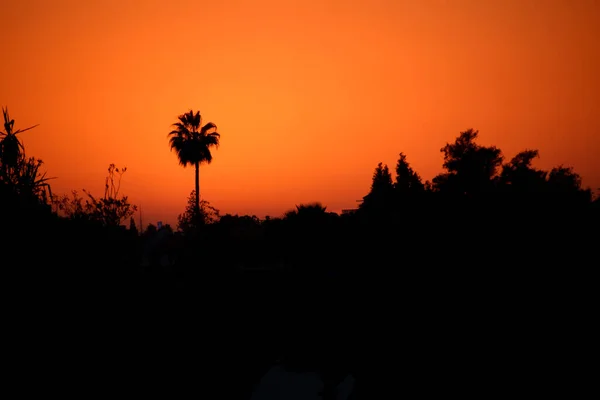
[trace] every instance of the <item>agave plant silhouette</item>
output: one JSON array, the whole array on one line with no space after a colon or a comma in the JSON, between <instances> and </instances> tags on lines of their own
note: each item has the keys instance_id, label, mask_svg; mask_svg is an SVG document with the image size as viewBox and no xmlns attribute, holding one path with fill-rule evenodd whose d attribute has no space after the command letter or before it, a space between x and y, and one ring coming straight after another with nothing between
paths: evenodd
<instances>
[{"instance_id":1,"label":"agave plant silhouette","mask_svg":"<svg viewBox=\"0 0 600 400\"><path fill-rule=\"evenodd\" d=\"M24 146L17 135L28 130L35 128L38 124L27 128L14 130L15 120L10 118L7 106L3 108L4 126L4 130L0 132L0 181L10 185L15 194L22 196L32 196L41 200L45 203L52 199L52 194L48 180L53 178L46 177L46 173L41 173L40 168L43 163L42 160L32 157L26 158Z\"/></svg>"},{"instance_id":2,"label":"agave plant silhouette","mask_svg":"<svg viewBox=\"0 0 600 400\"><path fill-rule=\"evenodd\" d=\"M42 159L35 159L33 156L28 158L21 158L17 167L18 173L14 177L14 182L19 194L24 195L29 195L41 199L44 204L54 199L53 198L51 188L48 181L56 178L52 177L46 177L46 173L41 173L40 168L43 163Z\"/></svg>"},{"instance_id":3,"label":"agave plant silhouette","mask_svg":"<svg viewBox=\"0 0 600 400\"><path fill-rule=\"evenodd\" d=\"M14 130L14 119L11 119L7 107L3 107L4 127L4 131L0 131L0 162L3 172L8 175L15 171L19 163L24 156L24 147L17 135L28 130L35 128L39 124L23 129Z\"/></svg>"}]
</instances>

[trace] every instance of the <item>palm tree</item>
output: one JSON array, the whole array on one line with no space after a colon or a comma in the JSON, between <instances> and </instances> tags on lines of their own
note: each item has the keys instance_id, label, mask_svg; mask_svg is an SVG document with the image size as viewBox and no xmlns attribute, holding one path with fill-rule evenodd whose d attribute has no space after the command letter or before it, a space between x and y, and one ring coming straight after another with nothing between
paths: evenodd
<instances>
[{"instance_id":1,"label":"palm tree","mask_svg":"<svg viewBox=\"0 0 600 400\"><path fill-rule=\"evenodd\" d=\"M169 142L171 150L175 150L177 154L180 164L184 167L192 164L195 168L195 202L196 210L200 212L199 168L202 163L210 164L212 160L211 147L218 148L220 136L216 131L216 125L210 121L202 126L202 118L199 111L188 110L190 111L178 116L179 122L173 124L174 129L169 134Z\"/></svg>"}]
</instances>

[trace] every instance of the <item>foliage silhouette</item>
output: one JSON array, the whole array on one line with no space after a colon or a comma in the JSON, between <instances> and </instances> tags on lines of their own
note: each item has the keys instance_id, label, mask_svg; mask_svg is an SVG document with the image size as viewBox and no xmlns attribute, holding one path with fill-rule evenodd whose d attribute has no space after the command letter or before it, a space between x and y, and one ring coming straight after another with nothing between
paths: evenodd
<instances>
[{"instance_id":1,"label":"foliage silhouette","mask_svg":"<svg viewBox=\"0 0 600 400\"><path fill-rule=\"evenodd\" d=\"M389 217L390 208L391 208L393 200L394 187L391 174L387 165L380 162L374 172L370 192L363 198L363 202L360 204L359 209L370 210L374 218L376 214L380 218L385 218Z\"/></svg>"},{"instance_id":2,"label":"foliage silhouette","mask_svg":"<svg viewBox=\"0 0 600 400\"><path fill-rule=\"evenodd\" d=\"M22 143L19 139L18 134L34 128L39 125L36 125L23 129L14 130L14 119L11 119L7 107L3 107L4 130L0 132L0 161L2 168L3 176L10 175L13 169L17 168L17 165L22 158L24 158L24 148Z\"/></svg>"},{"instance_id":3,"label":"foliage silhouette","mask_svg":"<svg viewBox=\"0 0 600 400\"><path fill-rule=\"evenodd\" d=\"M193 190L188 198L188 202L184 213L178 215L178 219L177 230L186 234L193 234L200 228L205 225L217 222L220 219L219 210L211 206L209 202L205 200L200 200L200 206L198 209L196 201L197 199L196 192Z\"/></svg>"},{"instance_id":4,"label":"foliage silhouette","mask_svg":"<svg viewBox=\"0 0 600 400\"><path fill-rule=\"evenodd\" d=\"M47 205L52 198L51 188L48 182L51 178L46 177L46 174L40 171L43 161L35 158L26 156L24 146L17 135L21 133L34 128L39 125L35 125L24 129L14 129L15 120L11 119L8 112L8 108L3 108L4 126L4 130L0 132L0 182L2 195L6 201L10 201L9 196L12 200L16 200L20 203Z\"/></svg>"},{"instance_id":5,"label":"foliage silhouette","mask_svg":"<svg viewBox=\"0 0 600 400\"><path fill-rule=\"evenodd\" d=\"M94 221L106 226L118 226L133 215L137 209L137 206L130 204L127 196L123 196L119 197L120 186L122 175L126 172L126 168L119 169L114 164L110 164L108 168L108 175L105 181L105 192L103 198L97 198L84 189L87 199L80 197L77 191L73 191L71 197L65 195L54 200L58 209L68 218L82 220Z\"/></svg>"},{"instance_id":6,"label":"foliage silhouette","mask_svg":"<svg viewBox=\"0 0 600 400\"><path fill-rule=\"evenodd\" d=\"M448 172L439 175L433 179L434 189L460 195L464 194L469 195L492 191L498 170L504 160L501 151L494 146L486 147L475 144L479 132L471 128L461 133L454 143L445 145L440 151L444 153L444 161L443 166Z\"/></svg>"},{"instance_id":7,"label":"foliage silhouette","mask_svg":"<svg viewBox=\"0 0 600 400\"><path fill-rule=\"evenodd\" d=\"M425 185L422 183L421 178L418 173L414 171L410 165L406 160L406 155L401 152L396 167L396 178L394 184L394 188L399 195L419 194L425 190Z\"/></svg>"},{"instance_id":8,"label":"foliage silhouette","mask_svg":"<svg viewBox=\"0 0 600 400\"><path fill-rule=\"evenodd\" d=\"M336 384L348 374L355 376L355 399L381 398L401 376L420 390L435 390L434 381L444 393L465 391L480 381L486 391L503 386L539 368L543 375L564 379L564 367L580 365L568 354L586 352L579 327L589 319L591 302L599 237L600 201L582 186L582 178L570 167L558 166L548 171L535 168L538 150L524 150L505 163L500 149L477 145L478 132L470 128L444 147L444 173L425 183L400 152L394 175L384 163L377 164L370 188L356 214L338 215L319 202L298 205L281 215L262 219L252 215L222 215L193 190L175 232L168 226L135 226L127 197L120 194L120 178L124 170L111 165L103 199L75 192L54 202L54 210L44 203L44 175L39 173L39 164L11 164L11 176L29 176L16 191L16 181L3 179L0 186L2 221L10 222L2 232L2 270L13 290L8 297L31 307L21 314L32 321L31 310L46 309L49 322L61 311L70 310L66 319L79 326L86 315L91 317L90 330L109 327L100 340L88 340L87 347L102 346L90 357L97 361L116 342L119 354L107 357L124 369L137 365L145 371L165 372L165 364L192 382L224 398L247 398L263 372L279 361L290 368L318 371L327 383L325 391L330 397ZM80 351L67 334L62 339L51 337L49 347ZM120 362L136 344L140 345L132 363ZM558 342L581 348L561 354ZM569 340L561 325L576 331L577 340ZM202 230L188 235L200 215ZM183 160L194 165L182 141ZM139 328L127 339L128 324ZM202 130L199 119L188 132ZM20 160L32 160L21 147ZM206 372L188 367L190 359ZM18 270L20 280L8 275ZM200 115L188 113L184 121ZM198 342L199 322L203 340ZM129 218L129 230L121 224Z\"/></svg>"},{"instance_id":9,"label":"foliage silhouette","mask_svg":"<svg viewBox=\"0 0 600 400\"><path fill-rule=\"evenodd\" d=\"M313 202L315 203L303 204L297 205L295 209L287 211L284 215L284 219L291 220L299 220L303 222L307 222L312 221L316 223L321 220L327 215L326 211L327 207L322 205L320 202Z\"/></svg>"},{"instance_id":10,"label":"foliage silhouette","mask_svg":"<svg viewBox=\"0 0 600 400\"><path fill-rule=\"evenodd\" d=\"M523 193L536 193L543 192L547 176L547 172L536 169L532 167L532 161L540 156L538 150L525 150L516 155L508 164L503 165L500 179L500 183L512 192Z\"/></svg>"},{"instance_id":11,"label":"foliage silhouette","mask_svg":"<svg viewBox=\"0 0 600 400\"><path fill-rule=\"evenodd\" d=\"M190 111L178 116L179 122L173 124L174 129L169 134L169 143L171 150L175 150L180 164L184 167L189 165L193 165L195 169L195 180L196 208L200 210L199 168L202 163L210 164L212 160L212 154L210 149L213 147L218 148L220 140L220 134L216 132L217 127L214 123L209 122L204 125L199 111L188 110Z\"/></svg>"}]
</instances>

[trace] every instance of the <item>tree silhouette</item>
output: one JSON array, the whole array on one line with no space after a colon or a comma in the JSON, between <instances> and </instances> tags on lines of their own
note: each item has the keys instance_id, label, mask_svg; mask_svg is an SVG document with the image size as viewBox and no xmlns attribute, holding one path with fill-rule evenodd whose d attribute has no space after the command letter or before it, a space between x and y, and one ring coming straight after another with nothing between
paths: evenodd
<instances>
[{"instance_id":1,"label":"tree silhouette","mask_svg":"<svg viewBox=\"0 0 600 400\"><path fill-rule=\"evenodd\" d=\"M527 333L528 324L537 326L546 313L553 327L559 313L569 314L568 324L590 311L580 309L594 289L593 267L600 231L600 196L590 203L590 189L582 189L581 176L563 165L546 172L533 167L538 150L524 150L503 165L500 149L476 145L477 132L469 129L443 148L445 173L435 178L433 191L410 166L404 153L400 153L394 180L387 165L379 163L372 176L371 187L357 213L338 216L319 203L300 204L282 216L262 221L251 215L226 215L222 217L194 189L179 220L179 230L186 231L192 225L205 224L196 236L173 232L170 226L135 225L127 198L119 194L120 176L126 170L110 166L103 197L78 196L76 192L65 203L64 216L40 205L46 186L40 160L25 157L23 145L13 136L19 133L6 111L0 158L0 209L3 276L16 272L26 278L9 280L28 290L26 296L19 286L14 298L39 310L60 296L69 304L80 304L80 314L89 311L89 303L80 301L100 293L91 309L113 302L124 322L133 311L154 318L157 312L177 312L176 321L185 321L203 297L198 296L208 285L219 292L220 308L208 308L211 326L222 327L224 319L236 324L221 331L247 331L247 340L222 343L226 353L202 361L211 373L212 388L217 388L217 374L240 377L236 390L251 383L251 376L278 357L290 366L320 369L326 380L324 396L333 397L333 390L349 369L357 381L357 398L378 398L372 391L383 391L394 367L398 334L384 325L365 336L352 327L372 324L371 309L394 316L398 293L410 303L401 317L402 326L414 326L408 342L436 344L426 356L453 361L488 344L501 347L484 354L494 362L518 341L528 346L541 336ZM185 114L169 138L183 165L198 165L211 159L209 148L220 140L213 124L202 126L198 112ZM499 330L496 342L486 333L499 317L515 323L527 337L505 340L507 329ZM478 356L466 360L485 373L489 371ZM226 388L221 397L242 398ZM15 206L30 202L36 207L23 207L17 216ZM446 326L449 335L438 335L439 328ZM417 363L419 376L430 377ZM119 224L128 217L129 231ZM206 151L198 144L203 133ZM475 346L463 346L464 342L475 341ZM177 354L190 350L181 345ZM291 336L300 337L301 347ZM461 196L444 196L447 191ZM121 300L136 299L130 305ZM30 251L20 251L24 243Z\"/></svg>"},{"instance_id":2,"label":"tree silhouette","mask_svg":"<svg viewBox=\"0 0 600 400\"><path fill-rule=\"evenodd\" d=\"M402 195L412 193L416 193L424 191L425 187L421 180L421 178L418 173L414 171L410 165L406 160L406 156L402 151L399 155L399 159L396 166L396 177L394 185L396 192Z\"/></svg>"},{"instance_id":3,"label":"tree silhouette","mask_svg":"<svg viewBox=\"0 0 600 400\"><path fill-rule=\"evenodd\" d=\"M175 150L180 164L184 167L192 164L195 168L195 206L198 211L200 210L199 167L202 163L210 164L212 160L211 147L218 147L220 139L220 134L216 132L216 124L209 122L202 126L202 118L199 111L195 112L191 110L188 112L177 117L180 121L172 125L175 129L169 133L169 142L171 150Z\"/></svg>"},{"instance_id":4,"label":"tree silhouette","mask_svg":"<svg viewBox=\"0 0 600 400\"><path fill-rule=\"evenodd\" d=\"M582 180L580 175L574 171L572 167L566 167L560 164L560 166L553 168L548 175L547 181L549 191L553 198L563 201L578 203L590 203L592 199L592 192L590 188L584 189L582 187Z\"/></svg>"},{"instance_id":5,"label":"tree silhouette","mask_svg":"<svg viewBox=\"0 0 600 400\"><path fill-rule=\"evenodd\" d=\"M186 233L190 233L202 225L213 223L218 221L220 217L219 210L211 206L209 202L205 200L202 200L198 209L195 202L197 197L195 191L191 191L188 200L186 208L183 213L178 215L178 220L177 229L181 232Z\"/></svg>"},{"instance_id":6,"label":"tree silhouette","mask_svg":"<svg viewBox=\"0 0 600 400\"><path fill-rule=\"evenodd\" d=\"M307 221L322 220L325 215L326 217L326 211L327 207L322 205L320 202L312 202L314 203L303 204L297 205L295 209L287 211L284 215L284 219L291 220L298 219L302 221Z\"/></svg>"},{"instance_id":7,"label":"tree silhouette","mask_svg":"<svg viewBox=\"0 0 600 400\"><path fill-rule=\"evenodd\" d=\"M444 161L443 166L448 172L437 176L433 180L434 187L439 190L460 194L472 194L486 192L492 189L498 170L503 160L502 151L494 146L486 147L474 143L478 136L478 131L469 129L460 134L453 144L447 143L440 151L444 153Z\"/></svg>"},{"instance_id":8,"label":"tree silhouette","mask_svg":"<svg viewBox=\"0 0 600 400\"><path fill-rule=\"evenodd\" d=\"M525 201L524 195L530 200L537 201L540 196L546 192L546 186L547 171L543 171L532 167L532 161L540 156L538 150L526 150L519 153L507 164L503 165L500 177L500 183L503 191L510 194L514 200L517 195L520 201Z\"/></svg>"},{"instance_id":9,"label":"tree silhouette","mask_svg":"<svg viewBox=\"0 0 600 400\"><path fill-rule=\"evenodd\" d=\"M573 171L572 167L566 167L561 165L552 169L548 176L548 182L551 186L552 189L556 192L576 192L581 190L581 186L582 182L580 175Z\"/></svg>"},{"instance_id":10,"label":"tree silhouette","mask_svg":"<svg viewBox=\"0 0 600 400\"><path fill-rule=\"evenodd\" d=\"M390 172L388 166L380 162L376 168L373 176L370 191L363 199L363 201L358 208L363 209L368 209L374 211L382 211L387 209L391 204L390 202L393 196L394 188L392 181L392 177Z\"/></svg>"}]
</instances>

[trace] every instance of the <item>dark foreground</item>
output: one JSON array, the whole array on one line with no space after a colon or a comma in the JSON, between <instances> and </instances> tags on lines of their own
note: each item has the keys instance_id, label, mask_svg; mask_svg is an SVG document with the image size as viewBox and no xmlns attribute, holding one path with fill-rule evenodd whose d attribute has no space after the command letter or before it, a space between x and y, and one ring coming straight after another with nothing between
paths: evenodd
<instances>
[{"instance_id":1,"label":"dark foreground","mask_svg":"<svg viewBox=\"0 0 600 400\"><path fill-rule=\"evenodd\" d=\"M283 360L293 369L318 371L333 380L351 373L356 381L354 399L375 399L404 394L423 396L446 394L477 396L527 394L562 391L573 395L592 377L584 361L593 355L588 345L594 318L590 311L597 292L589 290L591 281L574 280L573 273L552 279L530 276L528 281L515 282L497 277L440 274L437 278L405 274L367 279L351 275L321 276L305 274L262 272L239 272L218 276L191 275L175 271L136 269L122 275L119 280L108 274L83 274L77 279L57 276L4 279L7 361L12 379L22 393L39 392L78 396L154 394L174 398L182 396L248 400L260 379L277 360Z\"/></svg>"}]
</instances>

